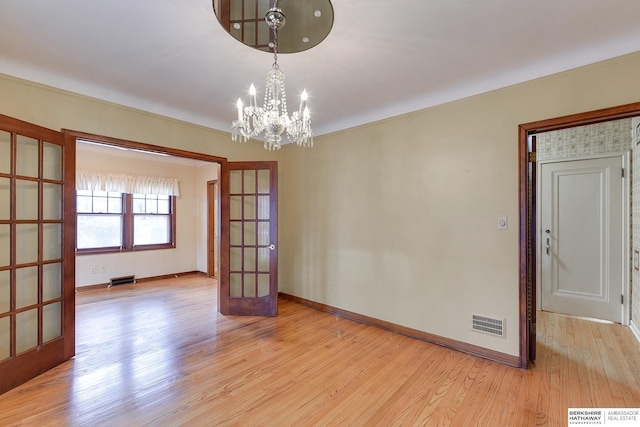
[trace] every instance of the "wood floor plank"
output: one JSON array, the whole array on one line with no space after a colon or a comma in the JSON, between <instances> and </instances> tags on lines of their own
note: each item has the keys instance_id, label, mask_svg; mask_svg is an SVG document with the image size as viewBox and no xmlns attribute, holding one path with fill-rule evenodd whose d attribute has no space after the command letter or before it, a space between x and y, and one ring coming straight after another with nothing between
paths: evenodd
<instances>
[{"instance_id":1,"label":"wood floor plank","mask_svg":"<svg viewBox=\"0 0 640 427\"><path fill-rule=\"evenodd\" d=\"M324 313L289 301L280 301L278 317L248 317L222 316L216 312L216 281L196 275L77 294L77 357L0 396L0 426L8 426L286 426L497 426L566 425L568 407L640 407L640 345L628 328L542 312L538 314L538 359L530 370L520 370Z\"/></svg>"}]
</instances>

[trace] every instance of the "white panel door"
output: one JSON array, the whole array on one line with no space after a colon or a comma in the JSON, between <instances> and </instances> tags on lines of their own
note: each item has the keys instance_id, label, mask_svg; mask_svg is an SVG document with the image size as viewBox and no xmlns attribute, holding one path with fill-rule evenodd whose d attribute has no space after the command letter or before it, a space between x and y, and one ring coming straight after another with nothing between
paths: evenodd
<instances>
[{"instance_id":1,"label":"white panel door","mask_svg":"<svg viewBox=\"0 0 640 427\"><path fill-rule=\"evenodd\" d=\"M626 212L622 169L623 163L622 156L541 164L540 171L541 188L540 213L541 309L552 312L607 320L619 323L623 322L623 308L621 297L623 293L624 269L625 220L623 216Z\"/></svg>"}]
</instances>

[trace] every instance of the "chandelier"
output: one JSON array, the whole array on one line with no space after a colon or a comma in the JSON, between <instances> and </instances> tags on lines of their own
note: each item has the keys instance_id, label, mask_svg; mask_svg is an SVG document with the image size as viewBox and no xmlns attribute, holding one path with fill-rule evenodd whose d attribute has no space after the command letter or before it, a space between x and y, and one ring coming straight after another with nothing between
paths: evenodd
<instances>
[{"instance_id":1,"label":"chandelier","mask_svg":"<svg viewBox=\"0 0 640 427\"><path fill-rule=\"evenodd\" d=\"M278 66L278 30L285 26L286 19L284 12L277 8L277 1L266 13L265 20L273 35L273 44L274 62L271 69L267 74L263 107L258 107L256 100L256 89L252 83L249 90L249 105L245 107L240 97L237 102L238 119L232 122L233 131L232 136L233 141L241 140L245 142L251 138L262 135L265 149L270 151L280 149L282 140L285 135L290 142L295 142L297 146L313 147L313 134L311 126L310 114L307 102L308 96L306 90L302 92L298 111L294 111L290 117L287 110L285 83L285 76Z\"/></svg>"}]
</instances>

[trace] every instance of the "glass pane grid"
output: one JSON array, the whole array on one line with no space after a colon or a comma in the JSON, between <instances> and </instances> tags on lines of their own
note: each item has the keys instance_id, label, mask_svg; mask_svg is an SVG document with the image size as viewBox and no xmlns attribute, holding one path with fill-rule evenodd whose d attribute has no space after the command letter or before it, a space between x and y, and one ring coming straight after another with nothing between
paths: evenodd
<instances>
[{"instance_id":1,"label":"glass pane grid","mask_svg":"<svg viewBox=\"0 0 640 427\"><path fill-rule=\"evenodd\" d=\"M77 207L76 208L78 213L111 214L118 214L123 212L122 193L116 192L94 191L88 191L78 190L76 194Z\"/></svg>"},{"instance_id":2,"label":"glass pane grid","mask_svg":"<svg viewBox=\"0 0 640 427\"><path fill-rule=\"evenodd\" d=\"M49 142L9 132L0 132L0 236L0 338L0 360L18 356L43 344L43 336L46 335L48 341L62 335L62 295L63 291L62 262L62 218L63 180L63 146ZM54 263L45 259L56 259ZM44 305L43 299L49 300Z\"/></svg>"},{"instance_id":3,"label":"glass pane grid","mask_svg":"<svg viewBox=\"0 0 640 427\"><path fill-rule=\"evenodd\" d=\"M164 195L153 195L133 194L133 210L134 214L152 214L167 215L171 213L170 205L170 196Z\"/></svg>"},{"instance_id":4,"label":"glass pane grid","mask_svg":"<svg viewBox=\"0 0 640 427\"><path fill-rule=\"evenodd\" d=\"M231 263L230 298L262 298L270 295L270 228L270 176L271 170L230 170L230 194L231 198L230 237Z\"/></svg>"}]
</instances>

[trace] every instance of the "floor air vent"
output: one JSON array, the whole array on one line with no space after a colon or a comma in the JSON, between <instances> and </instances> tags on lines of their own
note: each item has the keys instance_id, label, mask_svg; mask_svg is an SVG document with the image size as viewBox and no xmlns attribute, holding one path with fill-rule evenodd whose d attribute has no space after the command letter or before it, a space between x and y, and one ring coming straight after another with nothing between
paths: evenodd
<instances>
[{"instance_id":1,"label":"floor air vent","mask_svg":"<svg viewBox=\"0 0 640 427\"><path fill-rule=\"evenodd\" d=\"M476 331L498 336L505 337L505 320L495 319L487 317L473 314L472 317L472 329Z\"/></svg>"},{"instance_id":2,"label":"floor air vent","mask_svg":"<svg viewBox=\"0 0 640 427\"><path fill-rule=\"evenodd\" d=\"M113 278L110 279L110 282L109 287L120 285L129 284L135 284L135 278L134 274L129 276L125 276Z\"/></svg>"}]
</instances>

